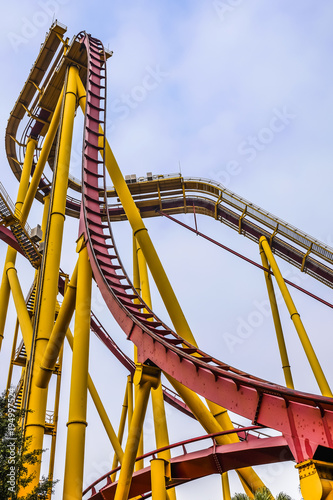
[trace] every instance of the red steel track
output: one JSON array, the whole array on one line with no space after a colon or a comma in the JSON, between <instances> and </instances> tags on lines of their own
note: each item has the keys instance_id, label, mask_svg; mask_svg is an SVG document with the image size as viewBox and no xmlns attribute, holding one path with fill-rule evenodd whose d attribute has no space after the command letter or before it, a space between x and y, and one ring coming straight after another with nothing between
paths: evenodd
<instances>
[{"instance_id":1,"label":"red steel track","mask_svg":"<svg viewBox=\"0 0 333 500\"><path fill-rule=\"evenodd\" d=\"M181 484L213 474L221 474L228 471L249 466L281 462L293 459L286 441L282 436L261 438L252 435L249 431L256 430L257 426L206 435L180 442L145 454L136 459L155 458L160 451L181 447L184 453L170 460L171 479L168 483L168 489ZM83 491L83 496L91 492L90 498L94 500L113 500L118 482L110 482L110 476L119 470L120 466L107 473ZM133 498L139 495L141 499L151 497L151 487L150 466L133 473L129 498ZM222 446L216 445L214 438L223 435L229 435L237 432L240 438L240 442ZM213 439L213 446L192 452L186 450L187 445L208 439ZM106 485L100 484L106 480ZM95 491L97 485L100 491Z\"/></svg>"},{"instance_id":2,"label":"red steel track","mask_svg":"<svg viewBox=\"0 0 333 500\"><path fill-rule=\"evenodd\" d=\"M311 458L319 459L328 450L333 448L333 399L292 390L266 381L227 365L186 342L159 319L147 306L136 292L125 271L118 254L113 238L109 216L105 209L106 202L105 167L100 158L101 149L99 145L100 127L105 125L105 93L106 85L105 56L101 42L85 34L82 36L88 55L88 65L86 89L87 93L84 133L82 183L82 200L80 220L80 233L84 232L87 242L89 256L95 280L109 309L127 336L138 348L139 361L154 364L190 389L210 400L232 411L249 419L255 424L274 429L281 432L293 458L298 462ZM104 194L99 184L99 179L104 179ZM107 494L104 488L102 498L113 498Z\"/></svg>"}]
</instances>

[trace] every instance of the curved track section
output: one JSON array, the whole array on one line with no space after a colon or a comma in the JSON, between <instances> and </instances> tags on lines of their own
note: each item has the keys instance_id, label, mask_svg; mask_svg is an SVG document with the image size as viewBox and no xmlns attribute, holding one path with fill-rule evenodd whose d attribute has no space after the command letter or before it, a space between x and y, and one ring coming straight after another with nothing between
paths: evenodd
<instances>
[{"instance_id":1,"label":"curved track section","mask_svg":"<svg viewBox=\"0 0 333 500\"><path fill-rule=\"evenodd\" d=\"M107 305L126 335L138 346L139 361L154 363L160 368L194 391L236 413L248 418L254 423L275 429L282 432L295 459L299 462L312 457L320 458L320 450L324 448L333 448L333 400L327 398L290 390L253 376L231 367L187 343L162 322L147 306L135 291L124 269L117 252L108 218L105 209L106 192L101 196L102 189L98 182L99 178L105 178L105 168L98 153L104 153L98 145L99 125L103 125L105 117L105 59L101 43L86 34L84 40L88 55L88 65L86 89L87 93L84 134L83 163L83 200L80 219L80 232L84 232L94 276Z\"/></svg>"},{"instance_id":2,"label":"curved track section","mask_svg":"<svg viewBox=\"0 0 333 500\"><path fill-rule=\"evenodd\" d=\"M168 449L182 447L183 454L170 459L170 474L171 478L168 484L168 488L176 487L187 482L214 474L221 474L230 470L256 465L261 465L292 460L292 456L286 441L283 437L268 437L259 439L248 431L254 428L249 427L242 430L244 436L238 443L228 444L218 446L214 443L214 438L221 434L206 435L171 445ZM120 469L120 467L109 472L91 485L83 492L83 496L90 494L89 498L95 500L113 500L117 486L117 481L110 483L110 476ZM150 466L133 473L129 498L147 498L151 497L151 475ZM208 439L213 440L213 446L206 448L202 447L198 450L193 452L187 451L186 446ZM163 449L159 449L144 455L136 460L144 458L154 458ZM224 435L231 434L225 431ZM240 434L239 430L233 432Z\"/></svg>"}]
</instances>

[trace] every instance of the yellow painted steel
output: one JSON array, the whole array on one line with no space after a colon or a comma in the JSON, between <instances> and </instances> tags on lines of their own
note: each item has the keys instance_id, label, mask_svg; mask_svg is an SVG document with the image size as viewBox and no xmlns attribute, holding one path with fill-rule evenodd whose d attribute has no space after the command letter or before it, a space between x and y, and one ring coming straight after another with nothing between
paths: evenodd
<instances>
[{"instance_id":1,"label":"yellow painted steel","mask_svg":"<svg viewBox=\"0 0 333 500\"><path fill-rule=\"evenodd\" d=\"M183 400L187 405L206 431L209 434L221 432L225 430L222 427L207 408L201 400L198 395L174 379L170 375L165 374L166 377ZM240 478L243 486L247 494L252 498L255 491L265 486L264 484L255 472L251 467L246 467L235 470ZM229 444L233 442L233 438L229 435L222 436L215 437L217 443L221 445L225 444Z\"/></svg>"},{"instance_id":2,"label":"yellow painted steel","mask_svg":"<svg viewBox=\"0 0 333 500\"><path fill-rule=\"evenodd\" d=\"M286 385L289 388L294 389L294 385L287 350L284 337L277 303L272 280L271 274L266 271L264 271L265 280L267 288L273 319L282 363L282 367L284 374ZM267 269L269 268L269 264L266 256L264 251L260 245L260 253L263 267Z\"/></svg>"},{"instance_id":3,"label":"yellow painted steel","mask_svg":"<svg viewBox=\"0 0 333 500\"><path fill-rule=\"evenodd\" d=\"M156 447L161 448L170 445L165 410L162 385L160 384L156 389L151 391L152 404L153 410L154 426L156 443ZM151 310L152 308L152 304L150 290L148 273L146 261L140 246L138 242L136 244L136 250L138 270L140 281L141 294L144 301ZM171 453L169 449L158 453L158 457L165 460L169 463L171 458ZM171 489L168 493L170 500L176 500L176 495L175 490Z\"/></svg>"},{"instance_id":4,"label":"yellow painted steel","mask_svg":"<svg viewBox=\"0 0 333 500\"><path fill-rule=\"evenodd\" d=\"M88 256L87 248L84 244L84 238L80 237L77 250L79 253L74 332L72 368L69 411L65 466L63 500L81 500L82 496L84 460L85 433L87 424L86 420L87 398L89 351L91 304L92 272Z\"/></svg>"},{"instance_id":5,"label":"yellow painted steel","mask_svg":"<svg viewBox=\"0 0 333 500\"><path fill-rule=\"evenodd\" d=\"M141 282L140 269L139 265L137 243L134 235L133 234L133 282L134 286L139 294L141 294ZM138 447L137 456L142 456L144 452L144 440L143 429L142 431ZM144 460L143 459L135 461L135 470L139 470L143 468L144 464ZM134 344L134 362L137 363L138 361L137 348ZM139 387L135 385L134 390L135 397L136 397L136 393ZM139 299L135 299L135 303L139 303Z\"/></svg>"},{"instance_id":6,"label":"yellow painted steel","mask_svg":"<svg viewBox=\"0 0 333 500\"><path fill-rule=\"evenodd\" d=\"M35 149L37 145L37 141L29 136L27 143L26 150L21 175L17 197L17 200L15 206L15 215L19 216L22 207L27 193L33 160Z\"/></svg>"},{"instance_id":7,"label":"yellow painted steel","mask_svg":"<svg viewBox=\"0 0 333 500\"><path fill-rule=\"evenodd\" d=\"M16 321L13 338L11 356L11 360L8 373L6 388L6 393L8 393L9 389L11 386L12 378L13 368L15 357L16 348L18 335L19 327L19 322L17 318Z\"/></svg>"},{"instance_id":8,"label":"yellow painted steel","mask_svg":"<svg viewBox=\"0 0 333 500\"><path fill-rule=\"evenodd\" d=\"M130 427L134 409L133 400L133 384L132 377L129 375L127 378L128 401L128 428Z\"/></svg>"},{"instance_id":9,"label":"yellow painted steel","mask_svg":"<svg viewBox=\"0 0 333 500\"><path fill-rule=\"evenodd\" d=\"M155 458L150 461L151 471L151 480L152 500L165 500L167 499L165 479L165 472L166 462L161 458Z\"/></svg>"},{"instance_id":10,"label":"yellow painted steel","mask_svg":"<svg viewBox=\"0 0 333 500\"><path fill-rule=\"evenodd\" d=\"M333 396L330 388L308 336L302 322L299 314L296 308L276 262L267 240L264 236L260 238L260 243L266 255L281 292L299 337L308 360L323 396L331 397Z\"/></svg>"},{"instance_id":11,"label":"yellow painted steel","mask_svg":"<svg viewBox=\"0 0 333 500\"><path fill-rule=\"evenodd\" d=\"M30 318L20 284L17 276L17 272L15 268L13 263L6 263L6 269L7 275L15 306L25 346L26 346L27 358L30 358L32 338L33 336L33 331Z\"/></svg>"},{"instance_id":12,"label":"yellow painted steel","mask_svg":"<svg viewBox=\"0 0 333 500\"><path fill-rule=\"evenodd\" d=\"M128 408L128 395L127 382L126 380L126 385L124 398L120 420L118 432L117 436L119 441L120 447L122 444L123 436L125 427ZM112 466L112 470L116 468L118 464L118 459L117 454L115 454L113 460ZM110 476L111 480L111 481L115 481L116 477L116 473L115 473Z\"/></svg>"},{"instance_id":13,"label":"yellow painted steel","mask_svg":"<svg viewBox=\"0 0 333 500\"><path fill-rule=\"evenodd\" d=\"M15 211L21 212L20 211L27 193L31 171L34 151L37 143L34 139L29 138L27 142L26 152L23 164L15 207ZM9 301L10 290L5 267L4 269L0 289L0 349L1 349ZM9 246L7 250L5 265L11 262L15 266L17 251L13 248Z\"/></svg>"},{"instance_id":14,"label":"yellow painted steel","mask_svg":"<svg viewBox=\"0 0 333 500\"><path fill-rule=\"evenodd\" d=\"M68 177L74 117L76 106L76 77L78 70L74 67L69 67L68 78L63 113L59 151L52 197L51 211L49 219L48 242L45 251L41 296L36 339L34 361L28 409L32 411L27 414L26 435L31 437L31 449L42 449L43 443L47 397L47 389L41 389L34 383L54 324L60 260L65 212ZM35 475L34 479L23 493L29 493L38 483L40 472L40 461L29 468L29 472ZM27 206L29 191L22 210L22 220L28 212ZM29 192L33 182L31 181Z\"/></svg>"},{"instance_id":15,"label":"yellow painted steel","mask_svg":"<svg viewBox=\"0 0 333 500\"><path fill-rule=\"evenodd\" d=\"M48 131L45 137L38 161L37 162L34 173L32 178L22 207L21 208L21 223L25 224L31 208L41 177L57 131L60 119L63 100L63 91L62 91L59 98L49 126ZM67 97L65 101L68 101ZM72 87L73 89L73 82Z\"/></svg>"},{"instance_id":16,"label":"yellow painted steel","mask_svg":"<svg viewBox=\"0 0 333 500\"><path fill-rule=\"evenodd\" d=\"M230 488L228 474L226 473L221 474L222 486L223 500L231 500Z\"/></svg>"},{"instance_id":17,"label":"yellow painted steel","mask_svg":"<svg viewBox=\"0 0 333 500\"><path fill-rule=\"evenodd\" d=\"M333 464L315 460L306 460L308 461L295 465L299 472L302 497L305 500L333 500Z\"/></svg>"},{"instance_id":18,"label":"yellow painted steel","mask_svg":"<svg viewBox=\"0 0 333 500\"><path fill-rule=\"evenodd\" d=\"M144 301L151 310L152 305L148 275L147 264L139 242L137 242L136 249L137 258L139 273L140 285L141 295Z\"/></svg>"},{"instance_id":19,"label":"yellow painted steel","mask_svg":"<svg viewBox=\"0 0 333 500\"><path fill-rule=\"evenodd\" d=\"M0 291L0 348L1 350L2 341L4 337L4 332L9 302L10 292L10 287L7 276L6 269L6 265L11 262L14 266L16 261L17 251L13 248L9 246L7 250L4 269L1 282Z\"/></svg>"},{"instance_id":20,"label":"yellow painted steel","mask_svg":"<svg viewBox=\"0 0 333 500\"><path fill-rule=\"evenodd\" d=\"M121 447L121 443L120 439L116 435L107 413L105 409L95 386L88 371L88 377L87 386L93 402L106 432L115 452L115 456L118 462L122 462L123 455L123 451ZM69 328L66 332L66 337L71 349L73 350L73 346L74 338Z\"/></svg>"},{"instance_id":21,"label":"yellow painted steel","mask_svg":"<svg viewBox=\"0 0 333 500\"><path fill-rule=\"evenodd\" d=\"M160 371L154 367L147 366L138 364L136 370L134 377L134 383L139 386L136 397L134 410L128 435L124 456L114 500L128 500L133 471L139 442L151 388L156 388L160 381Z\"/></svg>"},{"instance_id":22,"label":"yellow painted steel","mask_svg":"<svg viewBox=\"0 0 333 500\"><path fill-rule=\"evenodd\" d=\"M50 200L50 193L43 198L44 204L43 214L41 227L42 233L42 237L41 242L44 242L45 240L46 233L47 229L47 225L49 212Z\"/></svg>"},{"instance_id":23,"label":"yellow painted steel","mask_svg":"<svg viewBox=\"0 0 333 500\"><path fill-rule=\"evenodd\" d=\"M56 377L56 383L55 400L53 418L53 430L51 440L50 452L49 465L49 472L48 477L51 482L54 478L54 470L56 447L56 443L58 423L59 407L60 400L61 382L62 369L63 353L63 345L59 355L59 360L57 368Z\"/></svg>"},{"instance_id":24,"label":"yellow painted steel","mask_svg":"<svg viewBox=\"0 0 333 500\"><path fill-rule=\"evenodd\" d=\"M72 277L68 285L64 295L64 299L59 311L57 319L54 325L42 359L39 371L37 373L35 382L38 387L42 388L46 388L52 375L61 348L75 308L76 292L78 268L78 264L75 265Z\"/></svg>"}]
</instances>

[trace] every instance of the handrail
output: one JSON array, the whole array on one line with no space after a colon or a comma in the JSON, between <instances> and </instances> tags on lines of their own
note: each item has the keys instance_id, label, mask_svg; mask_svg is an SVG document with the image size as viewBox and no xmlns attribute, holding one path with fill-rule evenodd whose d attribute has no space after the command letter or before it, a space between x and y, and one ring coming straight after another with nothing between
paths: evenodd
<instances>
[{"instance_id":1,"label":"handrail","mask_svg":"<svg viewBox=\"0 0 333 500\"><path fill-rule=\"evenodd\" d=\"M237 434L237 435L241 432L245 432L247 438L251 431L255 431L264 427L257 425L223 431L211 434L207 434L181 441L161 447L137 457L136 456L135 462L146 459L150 456L154 458L159 453L179 447L183 447L184 455L188 454L187 453L185 446L191 444L203 441L207 439L212 439L214 445L214 438L221 436L225 436L233 434ZM119 466L106 473L90 485L82 492L82 497L98 484L105 479L109 477L120 470L121 466ZM258 437L258 439L266 439L264 438Z\"/></svg>"}]
</instances>

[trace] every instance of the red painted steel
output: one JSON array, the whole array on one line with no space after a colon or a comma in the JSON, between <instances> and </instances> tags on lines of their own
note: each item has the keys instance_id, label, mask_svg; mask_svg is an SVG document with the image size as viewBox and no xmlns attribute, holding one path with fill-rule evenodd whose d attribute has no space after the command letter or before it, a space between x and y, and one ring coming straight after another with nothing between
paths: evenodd
<instances>
[{"instance_id":1,"label":"red painted steel","mask_svg":"<svg viewBox=\"0 0 333 500\"><path fill-rule=\"evenodd\" d=\"M10 229L4 226L0 226L0 239L20 253L21 255L26 256L23 250Z\"/></svg>"},{"instance_id":2,"label":"red painted steel","mask_svg":"<svg viewBox=\"0 0 333 500\"><path fill-rule=\"evenodd\" d=\"M167 447L155 450L137 458L138 461L144 458L155 458L160 451L182 447L183 454L173 457L170 462L171 481L167 483L168 488L180 485L192 480L197 479L213 474L221 474L228 471L254 465L260 465L293 460L292 455L285 439L281 436L276 437L258 438L248 432L258 427L245 427L246 439L240 442L227 445L216 445L213 437L239 432L239 430L202 436L173 444ZM110 475L119 470L120 466L107 473L88 487L82 495L92 492L90 498L94 500L113 500L118 482L111 483L109 479ZM133 474L129 499L138 495L145 495L151 491L150 467L146 467ZM186 451L186 446L206 439L213 439L213 445L207 448L202 448L193 452ZM100 483L106 481L105 485Z\"/></svg>"}]
</instances>

